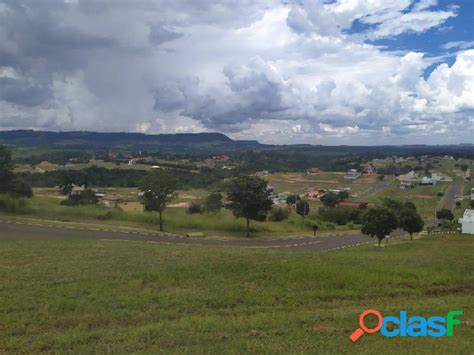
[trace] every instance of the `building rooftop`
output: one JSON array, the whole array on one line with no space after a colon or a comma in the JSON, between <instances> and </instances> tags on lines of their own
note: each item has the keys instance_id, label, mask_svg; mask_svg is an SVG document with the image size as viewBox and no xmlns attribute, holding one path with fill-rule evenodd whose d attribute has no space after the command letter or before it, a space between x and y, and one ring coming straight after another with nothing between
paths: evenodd
<instances>
[{"instance_id":1,"label":"building rooftop","mask_svg":"<svg viewBox=\"0 0 474 355\"><path fill-rule=\"evenodd\" d=\"M474 210L472 209L466 209L464 212L463 216L460 220L460 222L474 222Z\"/></svg>"}]
</instances>

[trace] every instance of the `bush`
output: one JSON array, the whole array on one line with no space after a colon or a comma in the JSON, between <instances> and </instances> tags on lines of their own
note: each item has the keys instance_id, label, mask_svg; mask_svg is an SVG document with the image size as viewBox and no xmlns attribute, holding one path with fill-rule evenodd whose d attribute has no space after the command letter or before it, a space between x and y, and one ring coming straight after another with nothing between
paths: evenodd
<instances>
[{"instance_id":1,"label":"bush","mask_svg":"<svg viewBox=\"0 0 474 355\"><path fill-rule=\"evenodd\" d=\"M212 194L208 195L204 203L204 210L210 212L218 212L222 208L223 202L222 203L223 198L222 194L218 193L210 193Z\"/></svg>"},{"instance_id":2,"label":"bush","mask_svg":"<svg viewBox=\"0 0 474 355\"><path fill-rule=\"evenodd\" d=\"M284 208L276 207L271 210L268 218L269 220L275 222L279 222L288 219L289 215L290 215L290 211L288 208Z\"/></svg>"},{"instance_id":3,"label":"bush","mask_svg":"<svg viewBox=\"0 0 474 355\"><path fill-rule=\"evenodd\" d=\"M27 200L22 198L14 198L10 196L4 195L0 195L0 211L8 213L27 213L31 212L31 209Z\"/></svg>"},{"instance_id":4,"label":"bush","mask_svg":"<svg viewBox=\"0 0 474 355\"><path fill-rule=\"evenodd\" d=\"M324 221L335 223L339 225L344 225L350 222L353 222L360 225L363 214L367 211L365 209L333 208L324 207L319 209L318 214L319 218Z\"/></svg>"},{"instance_id":5,"label":"bush","mask_svg":"<svg viewBox=\"0 0 474 355\"><path fill-rule=\"evenodd\" d=\"M33 194L31 186L24 180L23 179L15 178L11 183L8 193L11 196L17 198L21 197L30 198L34 195Z\"/></svg>"},{"instance_id":6,"label":"bush","mask_svg":"<svg viewBox=\"0 0 474 355\"><path fill-rule=\"evenodd\" d=\"M296 194L292 194L287 197L286 202L288 205L292 205L297 203L297 202L301 200L300 196Z\"/></svg>"},{"instance_id":7,"label":"bush","mask_svg":"<svg viewBox=\"0 0 474 355\"><path fill-rule=\"evenodd\" d=\"M95 192L89 189L85 189L82 193L79 194L69 195L67 199L61 202L61 205L69 206L88 205L95 204L98 202L98 198L96 196Z\"/></svg>"},{"instance_id":8,"label":"bush","mask_svg":"<svg viewBox=\"0 0 474 355\"><path fill-rule=\"evenodd\" d=\"M454 216L451 210L447 209L442 209L436 212L436 217L441 220L450 220L450 221L454 219Z\"/></svg>"},{"instance_id":9,"label":"bush","mask_svg":"<svg viewBox=\"0 0 474 355\"><path fill-rule=\"evenodd\" d=\"M109 220L113 218L114 217L114 213L111 211L107 211L105 214L99 215L97 217L98 220Z\"/></svg>"},{"instance_id":10,"label":"bush","mask_svg":"<svg viewBox=\"0 0 474 355\"><path fill-rule=\"evenodd\" d=\"M193 202L188 208L187 211L188 214L201 214L202 212L202 206L199 204Z\"/></svg>"}]
</instances>

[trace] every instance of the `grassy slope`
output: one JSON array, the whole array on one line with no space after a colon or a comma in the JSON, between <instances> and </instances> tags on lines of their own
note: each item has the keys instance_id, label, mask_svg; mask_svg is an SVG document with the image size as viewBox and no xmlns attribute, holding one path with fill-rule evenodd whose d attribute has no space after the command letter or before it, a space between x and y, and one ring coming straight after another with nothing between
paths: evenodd
<instances>
[{"instance_id":1,"label":"grassy slope","mask_svg":"<svg viewBox=\"0 0 474 355\"><path fill-rule=\"evenodd\" d=\"M148 351L181 352L341 352L393 353L403 349L420 353L469 353L472 349L474 300L472 296L474 280L473 267L474 238L450 235L434 237L391 245L381 250L367 246L326 253L320 253L292 250L256 250L229 248L168 246L133 242L96 241L54 242L1 242L0 254L0 352L37 351L113 352ZM352 344L347 337L354 330L359 313L370 306L385 314L395 314L401 309L425 316L444 314L453 309L463 309L464 315L452 338L384 338L379 335L364 336L358 343Z\"/></svg>"}]
</instances>

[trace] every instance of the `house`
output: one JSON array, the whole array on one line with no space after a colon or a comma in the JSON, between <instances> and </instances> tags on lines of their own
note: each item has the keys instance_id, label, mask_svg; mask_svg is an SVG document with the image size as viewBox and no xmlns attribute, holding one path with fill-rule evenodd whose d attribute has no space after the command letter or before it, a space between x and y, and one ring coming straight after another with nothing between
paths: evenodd
<instances>
[{"instance_id":1,"label":"house","mask_svg":"<svg viewBox=\"0 0 474 355\"><path fill-rule=\"evenodd\" d=\"M318 175L316 174L320 173L320 169L315 167L314 167L312 168L311 168L306 171L306 175Z\"/></svg>"},{"instance_id":2,"label":"house","mask_svg":"<svg viewBox=\"0 0 474 355\"><path fill-rule=\"evenodd\" d=\"M436 181L431 178L429 178L425 176L420 180L419 184L422 185L435 185L436 183Z\"/></svg>"},{"instance_id":3,"label":"house","mask_svg":"<svg viewBox=\"0 0 474 355\"><path fill-rule=\"evenodd\" d=\"M112 194L106 194L102 197L99 196L99 203L106 207L113 208L118 208L128 212L144 212L144 207L138 198L134 197L126 197L118 195Z\"/></svg>"},{"instance_id":4,"label":"house","mask_svg":"<svg viewBox=\"0 0 474 355\"><path fill-rule=\"evenodd\" d=\"M460 231L464 234L474 234L474 210L472 209L466 209L464 212L463 217L458 220L458 221L462 226Z\"/></svg>"},{"instance_id":5,"label":"house","mask_svg":"<svg viewBox=\"0 0 474 355\"><path fill-rule=\"evenodd\" d=\"M85 185L78 185L72 184L72 187L70 193L71 196L80 195L86 190Z\"/></svg>"},{"instance_id":6,"label":"house","mask_svg":"<svg viewBox=\"0 0 474 355\"><path fill-rule=\"evenodd\" d=\"M291 195L290 194L289 192L282 192L284 193L274 194L270 196L270 197L275 205L285 205L286 203L287 198Z\"/></svg>"},{"instance_id":7,"label":"house","mask_svg":"<svg viewBox=\"0 0 474 355\"><path fill-rule=\"evenodd\" d=\"M363 173L365 174L372 175L370 174L375 174L376 172L376 167L374 165L370 164L369 164L363 167Z\"/></svg>"},{"instance_id":8,"label":"house","mask_svg":"<svg viewBox=\"0 0 474 355\"><path fill-rule=\"evenodd\" d=\"M398 180L408 182L408 181L413 182L417 181L418 179L418 174L414 171L413 170L405 174L399 175L397 178Z\"/></svg>"},{"instance_id":9,"label":"house","mask_svg":"<svg viewBox=\"0 0 474 355\"><path fill-rule=\"evenodd\" d=\"M348 170L346 175L343 177L346 179L356 179L361 176L361 173L356 170L358 169L352 169Z\"/></svg>"},{"instance_id":10,"label":"house","mask_svg":"<svg viewBox=\"0 0 474 355\"><path fill-rule=\"evenodd\" d=\"M306 192L305 197L310 200L318 200L326 193L326 189L310 188L308 188Z\"/></svg>"},{"instance_id":11,"label":"house","mask_svg":"<svg viewBox=\"0 0 474 355\"><path fill-rule=\"evenodd\" d=\"M414 188L414 186L412 182L410 181L401 181L399 185L399 188L402 189L410 189Z\"/></svg>"},{"instance_id":12,"label":"house","mask_svg":"<svg viewBox=\"0 0 474 355\"><path fill-rule=\"evenodd\" d=\"M436 182L451 182L454 180L451 177L443 175L444 174L438 173L433 172L431 178Z\"/></svg>"}]
</instances>

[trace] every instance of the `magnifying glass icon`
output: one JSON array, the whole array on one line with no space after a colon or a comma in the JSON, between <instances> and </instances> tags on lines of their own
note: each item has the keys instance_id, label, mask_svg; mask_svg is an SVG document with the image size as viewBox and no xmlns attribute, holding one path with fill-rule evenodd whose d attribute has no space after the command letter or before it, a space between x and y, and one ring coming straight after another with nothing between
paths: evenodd
<instances>
[{"instance_id":1,"label":"magnifying glass icon","mask_svg":"<svg viewBox=\"0 0 474 355\"><path fill-rule=\"evenodd\" d=\"M372 334L378 332L382 326L383 320L383 318L380 312L375 310L369 309L367 309L360 315L359 320L359 325L360 327L355 330L350 336L350 338L352 342L356 342L364 333L367 333ZM375 315L378 319L378 323L376 327L374 328L369 328L365 326L364 321L365 317L370 314Z\"/></svg>"}]
</instances>

